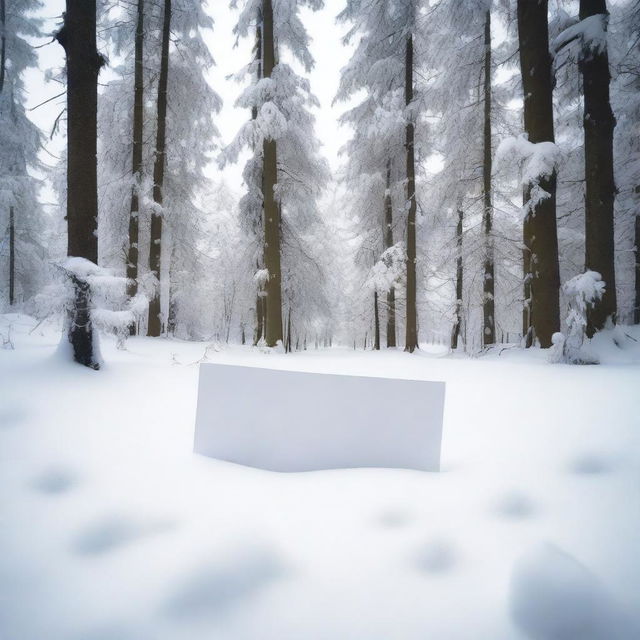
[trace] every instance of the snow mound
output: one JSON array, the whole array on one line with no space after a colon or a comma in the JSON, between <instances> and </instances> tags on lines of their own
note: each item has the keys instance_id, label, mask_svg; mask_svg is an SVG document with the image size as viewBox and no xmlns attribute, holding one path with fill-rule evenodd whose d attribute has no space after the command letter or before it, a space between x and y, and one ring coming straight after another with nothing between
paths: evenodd
<instances>
[{"instance_id":1,"label":"snow mound","mask_svg":"<svg viewBox=\"0 0 640 640\"><path fill-rule=\"evenodd\" d=\"M619 640L635 638L631 623L619 610L597 577L574 557L552 544L546 543L534 547L515 564L511 580L510 605L512 617L517 626L530 638L542 640Z\"/></svg>"}]
</instances>

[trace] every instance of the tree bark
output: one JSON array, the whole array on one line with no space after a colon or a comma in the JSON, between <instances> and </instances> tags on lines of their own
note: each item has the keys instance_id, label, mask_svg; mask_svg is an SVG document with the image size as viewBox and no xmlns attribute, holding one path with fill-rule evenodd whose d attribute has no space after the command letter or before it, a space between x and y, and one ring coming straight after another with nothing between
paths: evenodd
<instances>
[{"instance_id":1,"label":"tree bark","mask_svg":"<svg viewBox=\"0 0 640 640\"><path fill-rule=\"evenodd\" d=\"M525 287L528 279L530 285L530 308L532 328L542 347L550 347L552 334L560 330L559 291L560 280L559 274L556 208L556 175L554 171L551 176L540 178L539 185L550 196L528 206L523 227L524 247L530 249L530 258L526 260ZM524 126L530 142L554 141L552 94L553 89L552 64L548 39L548 1L517 0L520 62L524 96ZM528 184L525 189L525 200L529 203L533 184Z\"/></svg>"},{"instance_id":2,"label":"tree bark","mask_svg":"<svg viewBox=\"0 0 640 640\"><path fill-rule=\"evenodd\" d=\"M393 246L393 215L391 194L390 190L391 186L391 170L390 161L388 161L386 171L386 186L384 202L385 215L384 236L384 250L388 249ZM396 317L395 294L395 287L391 285L387 294L387 315L386 344L387 348L394 348L397 346L396 339Z\"/></svg>"},{"instance_id":3,"label":"tree bark","mask_svg":"<svg viewBox=\"0 0 640 640\"><path fill-rule=\"evenodd\" d=\"M149 305L147 336L158 337L162 331L161 302L161 289L160 285L161 269L163 185L166 160L166 139L167 93L169 62L169 52L171 17L171 0L164 0L164 11L162 37L160 72L158 86L157 111L157 133L154 163L154 174L153 197L155 205L151 218L150 250L149 257L149 268L156 280L156 286Z\"/></svg>"},{"instance_id":4,"label":"tree bark","mask_svg":"<svg viewBox=\"0 0 640 640\"><path fill-rule=\"evenodd\" d=\"M482 342L483 346L489 346L495 344L495 281L494 250L492 232L493 219L492 198L492 146L491 114L492 106L491 81L491 13L488 9L485 14L484 37L484 116L483 139L483 222L484 244L483 287L483 323Z\"/></svg>"},{"instance_id":5,"label":"tree bark","mask_svg":"<svg viewBox=\"0 0 640 640\"><path fill-rule=\"evenodd\" d=\"M98 259L97 224L98 207L97 186L97 78L104 61L96 48L96 0L66 0L66 8L63 25L55 37L66 52L67 98L67 216L68 241L67 256L84 258L96 264ZM68 338L72 346L74 361L95 369L100 367L90 309L91 293L87 282L73 275L71 279L74 286L74 303L69 315Z\"/></svg>"},{"instance_id":6,"label":"tree bark","mask_svg":"<svg viewBox=\"0 0 640 640\"><path fill-rule=\"evenodd\" d=\"M585 42L579 64L583 79L584 109L585 178L586 184L585 211L585 267L601 274L606 287L602 300L588 308L587 315L587 334L590 338L597 331L604 328L608 317L615 321L617 306L615 267L614 212L615 185L613 163L613 135L615 120L610 104L609 87L610 77L607 47L596 50ZM580 0L579 20L600 14L608 20L606 0Z\"/></svg>"},{"instance_id":7,"label":"tree bark","mask_svg":"<svg viewBox=\"0 0 640 640\"><path fill-rule=\"evenodd\" d=\"M462 253L463 247L463 227L464 213L460 202L458 208L458 220L456 228L456 244L457 248L456 265L456 302L454 326L452 331L451 348L453 350L457 349L459 341L462 323L462 308L463 286L463 257Z\"/></svg>"},{"instance_id":8,"label":"tree bark","mask_svg":"<svg viewBox=\"0 0 640 640\"><path fill-rule=\"evenodd\" d=\"M4 87L6 68L6 0L0 0L0 95L2 92Z\"/></svg>"},{"instance_id":9,"label":"tree bark","mask_svg":"<svg viewBox=\"0 0 640 640\"><path fill-rule=\"evenodd\" d=\"M9 220L9 305L13 306L15 299L15 230L14 207L10 206L9 213L10 211Z\"/></svg>"},{"instance_id":10,"label":"tree bark","mask_svg":"<svg viewBox=\"0 0 640 640\"><path fill-rule=\"evenodd\" d=\"M405 351L412 353L418 347L417 324L416 261L416 204L415 181L414 130L414 125L410 117L406 127L406 161L408 210L407 219L407 250L406 273L406 322ZM413 37L409 35L406 42L405 57L405 106L410 105L413 99Z\"/></svg>"},{"instance_id":11,"label":"tree bark","mask_svg":"<svg viewBox=\"0 0 640 640\"><path fill-rule=\"evenodd\" d=\"M137 16L135 40L134 100L133 119L132 175L133 183L131 196L128 235L129 241L128 245L126 274L128 279L127 290L128 297L131 298L136 295L138 290L139 224L139 191L143 168L143 100L144 96L143 61L144 31L144 0L137 0ZM136 330L135 323L130 326L130 334L135 336Z\"/></svg>"},{"instance_id":12,"label":"tree bark","mask_svg":"<svg viewBox=\"0 0 640 640\"><path fill-rule=\"evenodd\" d=\"M274 190L277 185L277 146L275 140L265 139L263 143L263 187L264 209L264 263L269 275L266 284L266 345L272 347L283 341L282 303L281 296L281 269L280 206L276 199ZM275 65L275 48L272 0L263 0L262 6L263 22L263 77L270 78Z\"/></svg>"},{"instance_id":13,"label":"tree bark","mask_svg":"<svg viewBox=\"0 0 640 640\"><path fill-rule=\"evenodd\" d=\"M379 313L378 294L377 290L374 290L374 350L380 350L380 330Z\"/></svg>"},{"instance_id":14,"label":"tree bark","mask_svg":"<svg viewBox=\"0 0 640 640\"><path fill-rule=\"evenodd\" d=\"M640 324L640 215L637 214L635 218L635 286L634 309L633 320L634 324ZM640 196L640 185L635 188L636 195Z\"/></svg>"}]
</instances>

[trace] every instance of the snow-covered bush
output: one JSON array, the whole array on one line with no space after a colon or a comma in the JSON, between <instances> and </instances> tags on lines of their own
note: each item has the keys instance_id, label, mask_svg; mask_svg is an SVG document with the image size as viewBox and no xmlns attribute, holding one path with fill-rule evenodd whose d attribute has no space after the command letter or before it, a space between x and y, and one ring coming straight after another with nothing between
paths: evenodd
<instances>
[{"instance_id":1,"label":"snow-covered bush","mask_svg":"<svg viewBox=\"0 0 640 640\"><path fill-rule=\"evenodd\" d=\"M552 338L553 344L549 358L552 363L563 362L573 364L598 364L597 358L585 352L583 348L587 323L587 310L601 299L605 290L605 283L602 279L600 274L594 271L588 270L586 272L570 279L563 287L563 291L568 300L568 314L566 319L567 331L566 335L559 332L554 334Z\"/></svg>"}]
</instances>

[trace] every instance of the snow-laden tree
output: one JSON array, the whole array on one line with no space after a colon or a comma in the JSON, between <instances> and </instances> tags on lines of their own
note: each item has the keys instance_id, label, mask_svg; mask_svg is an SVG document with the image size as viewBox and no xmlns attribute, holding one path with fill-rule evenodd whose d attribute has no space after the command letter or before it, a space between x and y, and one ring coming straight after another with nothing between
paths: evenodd
<instances>
[{"instance_id":1,"label":"snow-laden tree","mask_svg":"<svg viewBox=\"0 0 640 640\"><path fill-rule=\"evenodd\" d=\"M32 13L41 7L39 0L0 0L0 258L2 266L0 288L2 300L10 305L32 297L37 291L45 276L45 251L42 240L45 220L37 196L39 184L29 171L41 167L37 156L41 146L41 133L26 115L25 106L26 95L24 83L24 72L37 64L36 52L28 39L40 36L40 22Z\"/></svg>"},{"instance_id":2,"label":"snow-laden tree","mask_svg":"<svg viewBox=\"0 0 640 640\"><path fill-rule=\"evenodd\" d=\"M221 106L221 100L205 78L213 60L206 41L213 25L201 2L172 0L170 14L166 90L159 91L165 4L143 0L142 77L135 57L140 50L140 40L136 43L140 15L138 3L121 5L111 8L104 21L111 38L118 77L107 85L100 100L100 134L101 236L104 240L101 258L104 263L122 269L126 266L130 277L134 274L152 300L160 295L160 331L175 330L183 322L192 322L193 313L183 295L179 295L181 273L202 273L207 259L197 250L203 233L204 210L197 202L207 184L203 171L216 147L218 133L213 119ZM162 185L157 184L158 99L159 93L166 96L166 121ZM142 102L142 137L139 132L140 120L139 91L145 96ZM154 268L146 261L153 247L160 250L153 255ZM139 256L135 270L133 264L137 243ZM134 220L139 219L138 229L131 232ZM136 159L133 150L142 142ZM189 333L192 329L183 326L182 333ZM157 203L159 190L163 201ZM155 235L151 239L152 222Z\"/></svg>"},{"instance_id":3,"label":"snow-laden tree","mask_svg":"<svg viewBox=\"0 0 640 640\"><path fill-rule=\"evenodd\" d=\"M243 91L236 104L248 110L252 115L223 154L222 163L235 161L242 149L249 149L251 154L243 173L248 192L241 202L242 225L256 240L256 252L250 268L256 267L256 288L266 305L262 331L267 346L273 347L284 340L283 314L288 316L301 332L313 321L314 309L328 312L323 304L324 276L321 270L324 230L316 202L329 177L327 164L319 155L319 142L314 133L314 118L310 110L319 104L310 89L309 81L297 73L287 59L309 71L313 68L308 36L300 17L300 9L305 6L315 10L322 8L322 0L247 0L242 4L235 31L238 37L257 37L257 56L240 73L238 78L249 78L249 86ZM288 309L283 309L283 295Z\"/></svg>"},{"instance_id":4,"label":"snow-laden tree","mask_svg":"<svg viewBox=\"0 0 640 640\"><path fill-rule=\"evenodd\" d=\"M353 127L353 137L342 150L349 157L343 178L353 199L350 208L359 221L360 244L357 262L363 281L376 284L369 292L375 320L378 316L378 292L386 295L387 321L387 346L395 346L397 292L399 280L390 281L382 291L377 290L380 280L371 276L385 267L380 262L384 254L396 246L396 250L385 255L386 261L403 251L405 255L404 292L405 324L405 349L412 352L418 345L417 322L417 261L416 228L417 217L416 170L425 155L426 125L420 118L424 105L414 79L414 70L422 64L420 56L427 4L418 0L350 0L338 19L350 25L344 41L355 45L353 56L343 71L336 100L360 99L359 103L344 114L341 121ZM404 237L401 245L397 244L400 235ZM379 334L378 324L373 333Z\"/></svg>"}]
</instances>

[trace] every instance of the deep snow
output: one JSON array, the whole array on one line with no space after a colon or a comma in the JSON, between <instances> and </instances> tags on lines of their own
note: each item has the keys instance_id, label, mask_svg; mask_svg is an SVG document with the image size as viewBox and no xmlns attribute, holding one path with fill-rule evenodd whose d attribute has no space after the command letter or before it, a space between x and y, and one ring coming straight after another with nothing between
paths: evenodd
<instances>
[{"instance_id":1,"label":"deep snow","mask_svg":"<svg viewBox=\"0 0 640 640\"><path fill-rule=\"evenodd\" d=\"M477 358L446 357L434 346L411 356L398 351L378 353L333 349L288 355L263 353L249 347L208 348L208 361L279 368L447 381L441 474L371 468L279 475L209 459L192 454L198 369L207 344L136 337L120 352L109 337L101 341L106 367L97 373L65 362L55 353L60 331L21 315L0 316L0 333L6 336L9 323L15 350L0 350L0 639L5 640L249 640L578 639L640 638L636 610L640 609L640 365L640 343L618 335L619 349L607 334L590 346L604 364L596 366L550 365L543 351L508 349ZM625 330L640 341L640 330Z\"/></svg>"}]
</instances>

